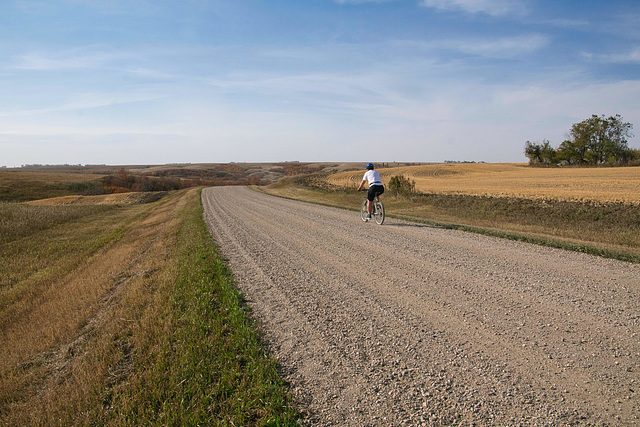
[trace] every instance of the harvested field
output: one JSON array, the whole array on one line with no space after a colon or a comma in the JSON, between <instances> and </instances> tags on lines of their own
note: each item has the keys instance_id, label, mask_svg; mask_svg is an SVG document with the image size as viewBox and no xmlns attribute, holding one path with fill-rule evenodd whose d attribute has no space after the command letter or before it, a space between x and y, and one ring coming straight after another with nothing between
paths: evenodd
<instances>
[{"instance_id":1,"label":"harvested field","mask_svg":"<svg viewBox=\"0 0 640 427\"><path fill-rule=\"evenodd\" d=\"M640 204L640 167L602 168L538 168L530 167L526 164L431 164L426 165L398 167L378 169L385 184L395 175L403 175L416 181L416 190L426 193L455 194L526 198L533 199L550 199L576 201L617 202ZM364 170L332 174L326 180L331 184L341 186L353 187L360 183Z\"/></svg>"}]
</instances>

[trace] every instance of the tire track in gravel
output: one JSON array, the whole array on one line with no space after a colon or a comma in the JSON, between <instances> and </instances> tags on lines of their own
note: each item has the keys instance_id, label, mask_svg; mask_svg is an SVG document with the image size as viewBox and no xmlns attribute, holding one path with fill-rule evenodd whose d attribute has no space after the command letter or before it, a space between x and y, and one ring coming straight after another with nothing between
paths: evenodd
<instances>
[{"instance_id":1,"label":"tire track in gravel","mask_svg":"<svg viewBox=\"0 0 640 427\"><path fill-rule=\"evenodd\" d=\"M276 198L241 187L216 187L203 190L203 205L210 232L231 266L237 282L262 325L270 353L279 360L293 392L305 412L307 425L419 425L452 424L509 425L583 424L625 425L638 422L640 411L640 266L495 238L388 219L383 226L361 222L358 213Z\"/></svg>"}]
</instances>

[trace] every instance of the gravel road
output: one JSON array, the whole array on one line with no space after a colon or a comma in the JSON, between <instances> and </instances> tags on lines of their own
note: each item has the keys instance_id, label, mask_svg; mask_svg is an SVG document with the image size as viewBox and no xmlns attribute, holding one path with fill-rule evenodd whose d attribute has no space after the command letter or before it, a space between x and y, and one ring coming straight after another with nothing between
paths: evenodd
<instances>
[{"instance_id":1,"label":"gravel road","mask_svg":"<svg viewBox=\"0 0 640 427\"><path fill-rule=\"evenodd\" d=\"M239 286L262 325L269 352L280 361L284 375L305 415L304 425L633 425L640 422L640 266L571 252L389 219L381 226L360 221L359 213L277 198L241 187L206 188L202 193L205 217L214 240L229 261Z\"/></svg>"}]
</instances>

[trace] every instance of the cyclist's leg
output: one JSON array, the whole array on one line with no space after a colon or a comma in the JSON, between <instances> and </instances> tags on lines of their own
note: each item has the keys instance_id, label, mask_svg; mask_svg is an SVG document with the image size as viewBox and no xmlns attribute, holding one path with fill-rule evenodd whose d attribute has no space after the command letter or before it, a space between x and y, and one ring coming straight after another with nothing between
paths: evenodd
<instances>
[{"instance_id":1,"label":"cyclist's leg","mask_svg":"<svg viewBox=\"0 0 640 427\"><path fill-rule=\"evenodd\" d=\"M377 188L376 186L375 197L375 201L376 203L380 203L380 195L384 193L384 187L380 186L378 186ZM376 215L381 214L383 214L383 212L378 212L379 210L374 206L371 212L376 211ZM375 202L371 202L372 204Z\"/></svg>"},{"instance_id":2,"label":"cyclist's leg","mask_svg":"<svg viewBox=\"0 0 640 427\"><path fill-rule=\"evenodd\" d=\"M371 216L373 209L373 205L375 198L375 189L370 187L367 193L367 208L368 216Z\"/></svg>"},{"instance_id":3,"label":"cyclist's leg","mask_svg":"<svg viewBox=\"0 0 640 427\"><path fill-rule=\"evenodd\" d=\"M379 196L384 193L384 187L380 186L378 188L377 186L374 197L375 201L379 202L380 201Z\"/></svg>"}]
</instances>

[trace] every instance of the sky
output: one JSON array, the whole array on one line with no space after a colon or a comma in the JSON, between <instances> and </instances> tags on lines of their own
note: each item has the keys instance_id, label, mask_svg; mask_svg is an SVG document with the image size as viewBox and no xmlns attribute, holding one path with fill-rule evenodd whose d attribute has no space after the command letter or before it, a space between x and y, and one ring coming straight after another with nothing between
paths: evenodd
<instances>
[{"instance_id":1,"label":"sky","mask_svg":"<svg viewBox=\"0 0 640 427\"><path fill-rule=\"evenodd\" d=\"M30 164L141 164L298 161L429 162L456 161L525 162L524 142L549 140L556 147L567 138L571 126L594 115L620 115L638 131L640 124L640 8L638 0L323 0L0 0L0 166L12 167ZM640 148L640 137L630 138L629 147Z\"/></svg>"}]
</instances>

